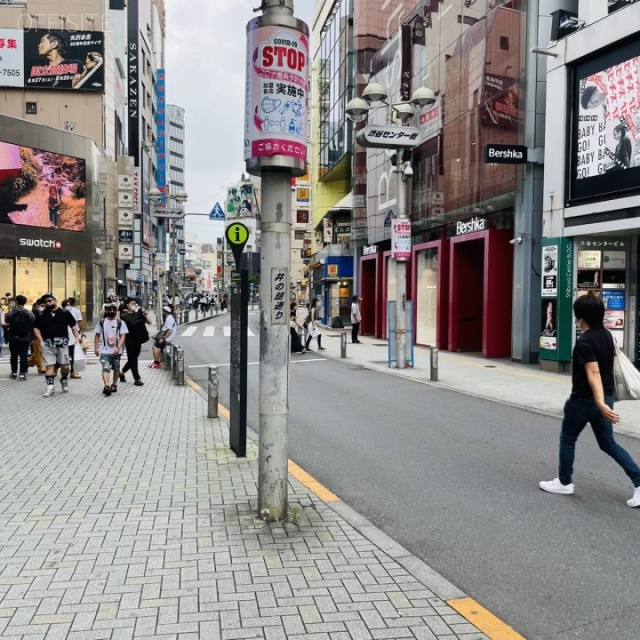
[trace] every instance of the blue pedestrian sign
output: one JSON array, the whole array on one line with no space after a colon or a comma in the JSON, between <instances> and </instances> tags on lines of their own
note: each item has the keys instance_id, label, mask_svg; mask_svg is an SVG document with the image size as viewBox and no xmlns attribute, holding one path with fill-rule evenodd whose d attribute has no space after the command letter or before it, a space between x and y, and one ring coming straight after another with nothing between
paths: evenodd
<instances>
[{"instance_id":1,"label":"blue pedestrian sign","mask_svg":"<svg viewBox=\"0 0 640 640\"><path fill-rule=\"evenodd\" d=\"M225 215L223 210L220 204L217 201L215 205L209 215L209 220L220 220L225 221Z\"/></svg>"}]
</instances>

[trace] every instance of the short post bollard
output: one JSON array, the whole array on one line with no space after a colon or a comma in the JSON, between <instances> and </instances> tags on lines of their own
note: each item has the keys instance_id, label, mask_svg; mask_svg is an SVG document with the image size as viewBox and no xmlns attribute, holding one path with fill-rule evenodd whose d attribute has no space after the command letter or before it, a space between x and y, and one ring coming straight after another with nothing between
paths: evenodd
<instances>
[{"instance_id":1,"label":"short post bollard","mask_svg":"<svg viewBox=\"0 0 640 640\"><path fill-rule=\"evenodd\" d=\"M166 365L166 358L167 360L166 350L161 350L160 353L160 362L162 367L164 368Z\"/></svg>"},{"instance_id":2,"label":"short post bollard","mask_svg":"<svg viewBox=\"0 0 640 640\"><path fill-rule=\"evenodd\" d=\"M438 351L437 347L432 346L430 349L430 381L438 381Z\"/></svg>"},{"instance_id":3,"label":"short post bollard","mask_svg":"<svg viewBox=\"0 0 640 640\"><path fill-rule=\"evenodd\" d=\"M177 348L176 359L176 368L177 372L176 379L176 384L182 387L185 383L184 360L184 350L181 348Z\"/></svg>"},{"instance_id":4,"label":"short post bollard","mask_svg":"<svg viewBox=\"0 0 640 640\"><path fill-rule=\"evenodd\" d=\"M208 370L208 401L207 418L218 418L219 385L219 371L218 367L210 366Z\"/></svg>"},{"instance_id":5,"label":"short post bollard","mask_svg":"<svg viewBox=\"0 0 640 640\"><path fill-rule=\"evenodd\" d=\"M172 359L171 363L172 365L171 370L173 380L174 379L176 379L177 375L177 355L178 347L174 347L172 350Z\"/></svg>"},{"instance_id":6,"label":"short post bollard","mask_svg":"<svg viewBox=\"0 0 640 640\"><path fill-rule=\"evenodd\" d=\"M197 308L195 311L195 319L197 322L198 318L199 312Z\"/></svg>"},{"instance_id":7,"label":"short post bollard","mask_svg":"<svg viewBox=\"0 0 640 640\"><path fill-rule=\"evenodd\" d=\"M340 353L340 357L342 358L346 358L347 356L347 332L348 331L344 330L341 332Z\"/></svg>"},{"instance_id":8,"label":"short post bollard","mask_svg":"<svg viewBox=\"0 0 640 640\"><path fill-rule=\"evenodd\" d=\"M163 364L165 369L171 370L172 366L171 360L172 354L172 344L167 343L164 350L160 352L165 355Z\"/></svg>"}]
</instances>

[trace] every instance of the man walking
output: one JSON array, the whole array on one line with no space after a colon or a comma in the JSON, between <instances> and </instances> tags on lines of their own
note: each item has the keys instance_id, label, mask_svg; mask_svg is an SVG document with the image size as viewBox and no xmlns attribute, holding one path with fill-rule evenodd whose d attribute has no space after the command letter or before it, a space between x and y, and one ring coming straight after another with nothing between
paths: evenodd
<instances>
[{"instance_id":1,"label":"man walking","mask_svg":"<svg viewBox=\"0 0 640 640\"><path fill-rule=\"evenodd\" d=\"M56 363L60 366L61 378L61 385L63 393L68 392L69 357L69 337L68 328L71 327L76 343L81 342L76 321L70 313L58 307L56 297L51 293L46 293L42 298L45 308L41 315L36 317L34 323L34 330L35 338L41 344L43 360L46 368L45 372L46 386L44 397L51 397L55 392L54 384Z\"/></svg>"},{"instance_id":2,"label":"man walking","mask_svg":"<svg viewBox=\"0 0 640 640\"><path fill-rule=\"evenodd\" d=\"M127 298L125 302L126 310L121 314L121 318L127 326L128 332L125 337L125 343L127 354L127 362L122 370L120 374L120 382L126 382L125 374L130 369L134 379L134 386L144 386L139 371L138 360L143 344L150 340L146 326L152 322L150 317L146 309L141 309L138 304L136 298Z\"/></svg>"},{"instance_id":3,"label":"man walking","mask_svg":"<svg viewBox=\"0 0 640 640\"><path fill-rule=\"evenodd\" d=\"M83 328L82 324L83 322L83 318L81 310L76 305L76 299L72 297L67 300L66 310L70 312L77 322L79 334L81 333ZM74 369L74 345L69 345L70 363L70 378L75 379L80 379L81 377Z\"/></svg>"},{"instance_id":4,"label":"man walking","mask_svg":"<svg viewBox=\"0 0 640 640\"><path fill-rule=\"evenodd\" d=\"M590 423L600 449L613 458L622 468L634 485L634 495L625 503L630 507L640 507L640 469L625 449L615 442L612 425L619 422L619 415L613 411L614 391L614 370L613 362L615 351L612 334L603 326L604 305L601 299L590 295L578 297L573 306L574 314L582 333L574 346L572 360L572 394L565 404L560 438L559 457L559 477L553 480L539 482L540 488L546 492L567 495L575 493L572 480L576 441L586 424Z\"/></svg>"},{"instance_id":5,"label":"man walking","mask_svg":"<svg viewBox=\"0 0 640 640\"><path fill-rule=\"evenodd\" d=\"M359 299L357 295L352 296L351 313L352 333L351 335L353 344L359 344L360 342L358 339L359 330L361 321L361 314L360 310Z\"/></svg>"},{"instance_id":6,"label":"man walking","mask_svg":"<svg viewBox=\"0 0 640 640\"><path fill-rule=\"evenodd\" d=\"M95 329L94 344L95 354L99 356L102 367L103 394L107 397L116 392L120 373L120 364L122 351L128 330L127 326L117 315L118 305L114 302L104 304L104 318L97 323ZM113 382L109 385L110 372L113 372Z\"/></svg>"},{"instance_id":7,"label":"man walking","mask_svg":"<svg viewBox=\"0 0 640 640\"><path fill-rule=\"evenodd\" d=\"M173 341L177 333L177 327L175 319L173 316L173 309L171 305L166 305L162 308L163 322L161 330L156 336L152 347L154 362L148 367L152 369L161 369L160 358L161 351L165 349L167 344Z\"/></svg>"},{"instance_id":8,"label":"man walking","mask_svg":"<svg viewBox=\"0 0 640 640\"><path fill-rule=\"evenodd\" d=\"M29 345L33 338L33 326L35 321L35 317L33 313L25 309L27 298L22 295L17 295L15 299L16 307L7 313L5 317L5 327L8 332L9 343L11 372L10 377L22 381L27 380L28 358Z\"/></svg>"}]
</instances>

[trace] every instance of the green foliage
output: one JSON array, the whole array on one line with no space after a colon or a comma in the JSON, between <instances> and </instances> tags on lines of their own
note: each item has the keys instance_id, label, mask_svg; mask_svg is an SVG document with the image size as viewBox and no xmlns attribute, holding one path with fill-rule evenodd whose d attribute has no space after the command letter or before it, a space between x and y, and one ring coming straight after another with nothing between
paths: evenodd
<instances>
[{"instance_id":1,"label":"green foliage","mask_svg":"<svg viewBox=\"0 0 640 640\"><path fill-rule=\"evenodd\" d=\"M81 180L76 180L78 181L74 182L70 189L76 199L81 199L86 197L86 186L85 182Z\"/></svg>"}]
</instances>

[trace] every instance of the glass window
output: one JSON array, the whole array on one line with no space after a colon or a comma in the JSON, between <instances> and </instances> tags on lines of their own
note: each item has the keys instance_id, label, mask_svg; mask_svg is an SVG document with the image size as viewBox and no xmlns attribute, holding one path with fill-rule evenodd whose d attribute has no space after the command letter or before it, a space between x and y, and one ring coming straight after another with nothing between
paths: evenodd
<instances>
[{"instance_id":1,"label":"glass window","mask_svg":"<svg viewBox=\"0 0 640 640\"><path fill-rule=\"evenodd\" d=\"M60 305L66 297L66 263L60 262L50 262L51 270L51 291L57 299Z\"/></svg>"},{"instance_id":2,"label":"glass window","mask_svg":"<svg viewBox=\"0 0 640 640\"><path fill-rule=\"evenodd\" d=\"M14 286L14 260L9 258L0 258L0 295L4 295L7 291L13 296Z\"/></svg>"},{"instance_id":3,"label":"glass window","mask_svg":"<svg viewBox=\"0 0 640 640\"><path fill-rule=\"evenodd\" d=\"M438 255L436 249L429 249L418 253L417 278L417 305L416 342L425 345L436 346L437 314L437 295Z\"/></svg>"},{"instance_id":4,"label":"glass window","mask_svg":"<svg viewBox=\"0 0 640 640\"><path fill-rule=\"evenodd\" d=\"M16 270L16 295L20 294L27 297L27 305L31 305L44 293L49 292L48 268L47 261L40 259L18 258Z\"/></svg>"}]
</instances>

